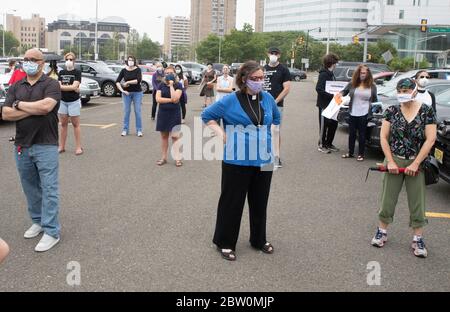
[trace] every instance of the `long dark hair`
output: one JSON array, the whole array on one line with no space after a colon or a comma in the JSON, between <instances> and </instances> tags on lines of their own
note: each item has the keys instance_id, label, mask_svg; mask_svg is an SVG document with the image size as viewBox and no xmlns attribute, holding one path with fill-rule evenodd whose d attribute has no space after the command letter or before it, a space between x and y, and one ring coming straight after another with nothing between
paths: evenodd
<instances>
[{"instance_id":1,"label":"long dark hair","mask_svg":"<svg viewBox=\"0 0 450 312\"><path fill-rule=\"evenodd\" d=\"M180 74L177 74L181 82L182 81L184 80L184 74L182 66L177 64L175 67L175 72L176 74L176 70L179 69L181 70Z\"/></svg>"},{"instance_id":2,"label":"long dark hair","mask_svg":"<svg viewBox=\"0 0 450 312\"><path fill-rule=\"evenodd\" d=\"M369 67L361 64L357 68L354 73L352 77L352 87L354 88L358 88L362 83L365 88L371 88L374 83L374 81L372 73ZM362 68L367 70L367 76L365 80L363 81L362 82L360 76Z\"/></svg>"}]
</instances>

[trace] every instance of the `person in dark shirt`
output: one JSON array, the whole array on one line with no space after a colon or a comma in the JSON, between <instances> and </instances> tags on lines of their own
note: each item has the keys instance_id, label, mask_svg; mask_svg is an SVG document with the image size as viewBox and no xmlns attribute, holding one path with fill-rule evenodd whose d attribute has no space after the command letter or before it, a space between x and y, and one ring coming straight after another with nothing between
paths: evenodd
<instances>
[{"instance_id":1,"label":"person in dark shirt","mask_svg":"<svg viewBox=\"0 0 450 312\"><path fill-rule=\"evenodd\" d=\"M333 145L335 134L338 126L338 122L334 120L325 118L322 115L323 110L325 110L332 100L335 95L326 92L326 82L336 80L333 72L339 59L335 54L331 53L324 57L323 62L323 69L320 69L318 81L316 87L316 92L318 93L317 102L317 106L319 110L319 119L320 137L318 151L329 155L332 152L337 152L340 150Z\"/></svg>"},{"instance_id":2,"label":"person in dark shirt","mask_svg":"<svg viewBox=\"0 0 450 312\"><path fill-rule=\"evenodd\" d=\"M141 111L143 94L141 86L142 76L141 69L137 65L136 58L133 56L129 56L127 60L127 66L120 73L116 81L117 88L121 91L124 107L124 116L122 136L127 136L129 132L129 123L132 103L134 103L134 108L136 123L136 132L138 137L143 137L142 118Z\"/></svg>"},{"instance_id":3,"label":"person in dark shirt","mask_svg":"<svg viewBox=\"0 0 450 312\"><path fill-rule=\"evenodd\" d=\"M157 71L153 74L152 79L153 90L152 95L153 102L152 106L151 119L154 121L156 117L157 107L158 109L158 104L156 100L156 90L158 90L159 86L164 80L164 68L162 64L162 63L157 62L155 66L156 66Z\"/></svg>"},{"instance_id":4,"label":"person in dark shirt","mask_svg":"<svg viewBox=\"0 0 450 312\"><path fill-rule=\"evenodd\" d=\"M287 68L279 62L281 55L281 51L277 48L270 48L268 51L269 63L264 67L265 77L265 90L271 94L276 102L281 115L281 119L283 119L284 101L286 97L290 92L291 82L289 69ZM280 158L281 136L280 131L281 123L277 126L272 126L272 129L274 142L275 168L282 168L282 163Z\"/></svg>"},{"instance_id":5,"label":"person in dark shirt","mask_svg":"<svg viewBox=\"0 0 450 312\"><path fill-rule=\"evenodd\" d=\"M75 154L79 156L83 154L83 150L81 146L81 128L80 124L81 104L79 89L81 82L81 71L76 69L74 63L76 58L74 53L71 52L65 55L65 69L59 72L58 77L62 93L62 99L60 105L59 112L58 110L61 126L61 132L59 148L59 153L65 152L65 148L67 137L69 118L73 126L76 146Z\"/></svg>"},{"instance_id":6,"label":"person in dark shirt","mask_svg":"<svg viewBox=\"0 0 450 312\"><path fill-rule=\"evenodd\" d=\"M58 173L59 168L58 145L58 109L61 96L60 84L43 73L45 63L43 54L37 49L32 49L25 52L23 67L27 78L11 86L1 113L3 119L16 122L15 158L24 193L27 199L29 212L33 225L25 232L24 237L28 239L37 237L40 233L45 232L34 251L45 252L54 247L60 241L59 206Z\"/></svg>"}]
</instances>

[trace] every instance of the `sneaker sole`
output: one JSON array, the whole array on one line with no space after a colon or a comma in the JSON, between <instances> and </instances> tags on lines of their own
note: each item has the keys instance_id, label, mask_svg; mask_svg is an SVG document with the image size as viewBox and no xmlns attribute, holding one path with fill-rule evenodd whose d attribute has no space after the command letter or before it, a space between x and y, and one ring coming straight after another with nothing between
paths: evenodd
<instances>
[{"instance_id":1,"label":"sneaker sole","mask_svg":"<svg viewBox=\"0 0 450 312\"><path fill-rule=\"evenodd\" d=\"M60 242L60 237L58 240L54 242L51 246L44 250L37 250L35 247L35 252L41 253L46 252L50 250L54 247Z\"/></svg>"},{"instance_id":2,"label":"sneaker sole","mask_svg":"<svg viewBox=\"0 0 450 312\"><path fill-rule=\"evenodd\" d=\"M37 237L44 232L43 230L38 233L33 235L24 235L24 238L27 239L32 239Z\"/></svg>"}]
</instances>

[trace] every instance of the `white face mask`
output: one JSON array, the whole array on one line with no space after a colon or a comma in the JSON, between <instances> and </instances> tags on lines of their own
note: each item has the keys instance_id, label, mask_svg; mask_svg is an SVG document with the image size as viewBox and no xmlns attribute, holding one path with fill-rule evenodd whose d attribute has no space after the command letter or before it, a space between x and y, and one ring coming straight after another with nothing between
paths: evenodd
<instances>
[{"instance_id":1,"label":"white face mask","mask_svg":"<svg viewBox=\"0 0 450 312\"><path fill-rule=\"evenodd\" d=\"M67 69L72 69L74 68L74 64L73 61L67 61L66 60L65 65Z\"/></svg>"},{"instance_id":2,"label":"white face mask","mask_svg":"<svg viewBox=\"0 0 450 312\"><path fill-rule=\"evenodd\" d=\"M276 64L278 61L278 56L276 55L271 55L269 56L270 64Z\"/></svg>"},{"instance_id":3,"label":"white face mask","mask_svg":"<svg viewBox=\"0 0 450 312\"><path fill-rule=\"evenodd\" d=\"M179 69L177 69L176 72L177 74L181 74L181 70Z\"/></svg>"},{"instance_id":4,"label":"white face mask","mask_svg":"<svg viewBox=\"0 0 450 312\"><path fill-rule=\"evenodd\" d=\"M403 103L412 102L410 101L414 100L415 96L412 95L414 95L414 91L413 93L407 93L397 94L397 98L399 102L399 103Z\"/></svg>"},{"instance_id":5,"label":"white face mask","mask_svg":"<svg viewBox=\"0 0 450 312\"><path fill-rule=\"evenodd\" d=\"M135 63L134 65L134 61L128 61L128 66L130 67L134 67Z\"/></svg>"},{"instance_id":6,"label":"white face mask","mask_svg":"<svg viewBox=\"0 0 450 312\"><path fill-rule=\"evenodd\" d=\"M427 78L422 78L417 81L419 86L423 88L424 88L428 85L429 81Z\"/></svg>"}]
</instances>

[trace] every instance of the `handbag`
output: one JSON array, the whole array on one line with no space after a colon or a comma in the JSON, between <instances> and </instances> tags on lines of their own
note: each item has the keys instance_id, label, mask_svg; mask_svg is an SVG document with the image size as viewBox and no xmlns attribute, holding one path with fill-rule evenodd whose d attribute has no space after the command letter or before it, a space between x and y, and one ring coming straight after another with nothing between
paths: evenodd
<instances>
[{"instance_id":1,"label":"handbag","mask_svg":"<svg viewBox=\"0 0 450 312\"><path fill-rule=\"evenodd\" d=\"M436 184L439 182L439 167L437 161L434 157L430 156L426 159L425 159L422 165L422 169L425 177L425 182L426 186Z\"/></svg>"}]
</instances>

